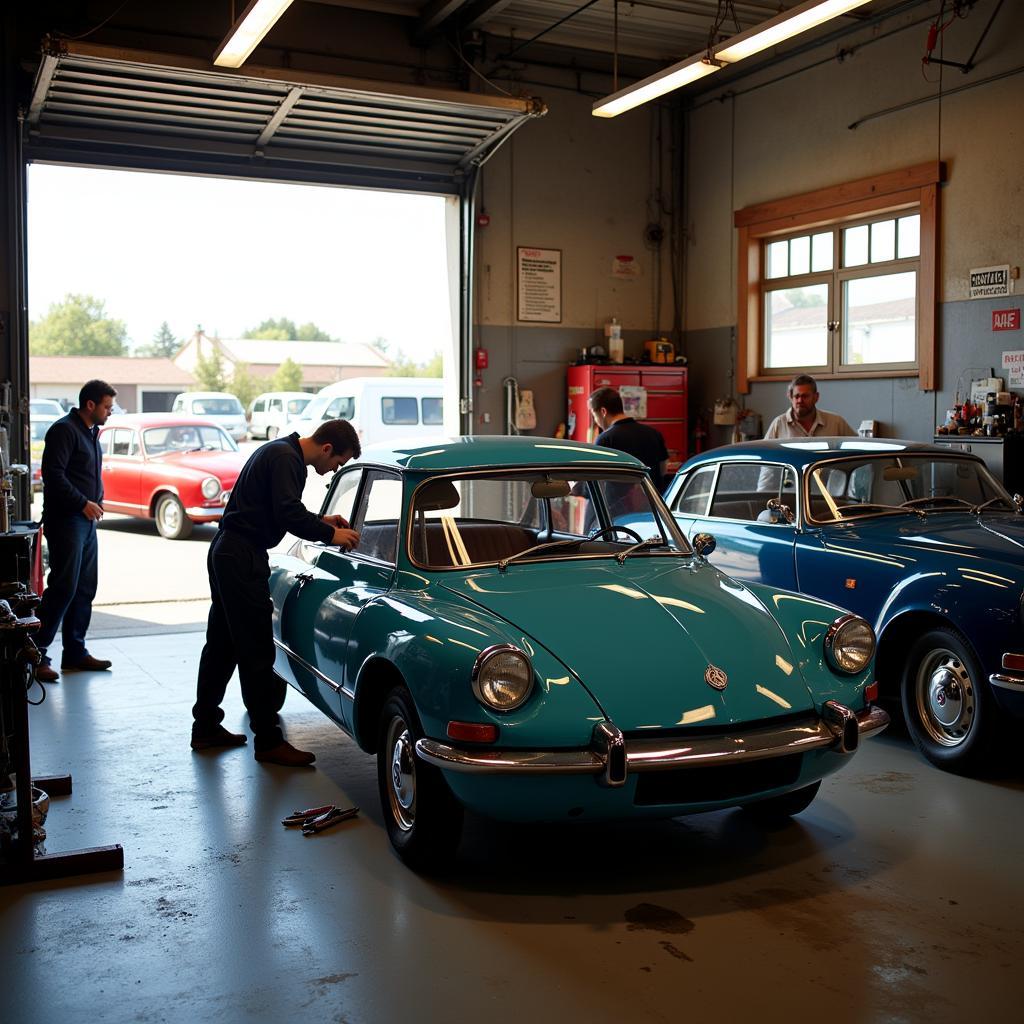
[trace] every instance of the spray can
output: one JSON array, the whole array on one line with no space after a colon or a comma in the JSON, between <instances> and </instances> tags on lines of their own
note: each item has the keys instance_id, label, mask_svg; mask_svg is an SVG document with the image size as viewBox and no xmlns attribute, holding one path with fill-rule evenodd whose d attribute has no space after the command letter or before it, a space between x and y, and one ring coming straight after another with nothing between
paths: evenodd
<instances>
[{"instance_id":1,"label":"spray can","mask_svg":"<svg viewBox=\"0 0 1024 1024\"><path fill-rule=\"evenodd\" d=\"M621 333L621 325L616 317L612 317L605 325L605 334L608 341L608 351L610 362L621 364L624 356L623 343Z\"/></svg>"}]
</instances>

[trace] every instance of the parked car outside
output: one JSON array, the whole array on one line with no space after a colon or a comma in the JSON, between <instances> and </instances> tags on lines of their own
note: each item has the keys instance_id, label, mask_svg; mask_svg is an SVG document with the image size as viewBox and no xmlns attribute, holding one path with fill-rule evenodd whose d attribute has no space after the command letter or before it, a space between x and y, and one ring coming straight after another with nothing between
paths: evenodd
<instances>
[{"instance_id":1,"label":"parked car outside","mask_svg":"<svg viewBox=\"0 0 1024 1024\"><path fill-rule=\"evenodd\" d=\"M251 402L247 415L249 423L249 433L252 438L274 439L283 432L288 432L292 422L301 418L303 412L313 398L313 394L301 392L271 392L260 395Z\"/></svg>"},{"instance_id":2,"label":"parked car outside","mask_svg":"<svg viewBox=\"0 0 1024 1024\"><path fill-rule=\"evenodd\" d=\"M29 413L30 419L36 419L42 417L50 417L54 419L62 417L66 414L66 411L59 401L52 399L34 398L30 398L29 405Z\"/></svg>"},{"instance_id":3,"label":"parked car outside","mask_svg":"<svg viewBox=\"0 0 1024 1024\"><path fill-rule=\"evenodd\" d=\"M861 739L883 728L889 717L872 703L874 637L868 624L829 603L761 585L736 582L705 561L703 540L688 545L638 461L620 452L545 438L465 436L400 449L375 446L336 474L321 512L344 515L362 535L353 552L302 540L270 559L277 672L377 759L378 787L388 834L397 853L412 866L428 866L449 857L458 841L464 807L493 818L524 821L564 821L677 815L740 805L765 821L797 813L811 802L823 778L846 764ZM612 520L620 508L644 512L661 527L661 536L644 541Z\"/></svg>"},{"instance_id":4,"label":"parked car outside","mask_svg":"<svg viewBox=\"0 0 1024 1024\"><path fill-rule=\"evenodd\" d=\"M179 393L174 400L171 411L179 414L203 417L221 427L236 441L245 440L248 428L245 417L245 411L235 395L224 392L196 392Z\"/></svg>"},{"instance_id":5,"label":"parked car outside","mask_svg":"<svg viewBox=\"0 0 1024 1024\"><path fill-rule=\"evenodd\" d=\"M322 421L340 418L350 421L357 431L362 445L386 442L392 444L410 438L420 439L444 436L443 399L443 381L439 378L362 377L343 380L324 387L306 407L301 417L290 426L304 436L311 434Z\"/></svg>"},{"instance_id":6,"label":"parked car outside","mask_svg":"<svg viewBox=\"0 0 1024 1024\"><path fill-rule=\"evenodd\" d=\"M188 538L195 523L218 522L246 458L223 429L202 418L169 414L130 414L109 419L100 434L105 510L153 520L161 536L174 540Z\"/></svg>"},{"instance_id":7,"label":"parked car outside","mask_svg":"<svg viewBox=\"0 0 1024 1024\"><path fill-rule=\"evenodd\" d=\"M878 637L878 674L882 697L901 701L909 733L922 754L935 765L960 772L977 768L998 754L1007 723L1024 716L1024 523L1019 499L1010 496L977 457L930 445L894 440L815 438L811 440L759 441L717 448L688 460L669 487L665 499L687 537L710 531L717 543L712 562L734 578L790 589L847 607L871 622ZM657 528L632 523L641 535Z\"/></svg>"},{"instance_id":8,"label":"parked car outside","mask_svg":"<svg viewBox=\"0 0 1024 1024\"><path fill-rule=\"evenodd\" d=\"M63 411L58 414L30 411L30 452L31 488L33 493L42 492L41 460L45 442L45 436L51 424L64 416Z\"/></svg>"}]
</instances>

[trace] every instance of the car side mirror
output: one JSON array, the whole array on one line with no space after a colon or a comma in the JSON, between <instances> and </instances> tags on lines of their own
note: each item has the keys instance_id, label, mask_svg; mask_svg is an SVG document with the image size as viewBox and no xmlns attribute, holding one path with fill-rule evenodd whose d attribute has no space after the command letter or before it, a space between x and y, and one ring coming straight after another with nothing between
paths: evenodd
<instances>
[{"instance_id":1,"label":"car side mirror","mask_svg":"<svg viewBox=\"0 0 1024 1024\"><path fill-rule=\"evenodd\" d=\"M713 535L709 533L698 533L693 538L691 543L696 553L702 558L706 560L709 555L714 552L717 545L716 541Z\"/></svg>"},{"instance_id":2,"label":"car side mirror","mask_svg":"<svg viewBox=\"0 0 1024 1024\"><path fill-rule=\"evenodd\" d=\"M778 498L772 498L767 501L766 508L772 515L771 522L776 523L781 519L788 524L792 524L795 520L795 516L792 510Z\"/></svg>"}]
</instances>

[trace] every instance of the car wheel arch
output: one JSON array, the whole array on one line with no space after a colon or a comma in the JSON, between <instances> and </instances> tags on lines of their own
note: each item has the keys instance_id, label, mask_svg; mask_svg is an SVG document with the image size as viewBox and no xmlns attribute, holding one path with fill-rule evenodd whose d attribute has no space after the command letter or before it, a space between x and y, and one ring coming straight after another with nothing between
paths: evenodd
<instances>
[{"instance_id":1,"label":"car wheel arch","mask_svg":"<svg viewBox=\"0 0 1024 1024\"><path fill-rule=\"evenodd\" d=\"M362 750L371 754L376 752L380 714L390 692L397 686L409 687L406 679L394 663L383 657L372 656L362 665L356 681L352 723L353 737Z\"/></svg>"},{"instance_id":2,"label":"car wheel arch","mask_svg":"<svg viewBox=\"0 0 1024 1024\"><path fill-rule=\"evenodd\" d=\"M148 508L148 514L150 518L155 518L157 504L164 495L171 495L181 500L180 495L177 488L171 485L161 484L153 493L150 497Z\"/></svg>"},{"instance_id":3,"label":"car wheel arch","mask_svg":"<svg viewBox=\"0 0 1024 1024\"><path fill-rule=\"evenodd\" d=\"M953 621L935 612L917 609L909 609L891 617L878 632L878 646L876 658L876 677L880 684L880 697L899 702L904 659L914 638L934 628L952 629L963 636L964 631ZM968 640L968 646L977 659L977 653Z\"/></svg>"}]
</instances>

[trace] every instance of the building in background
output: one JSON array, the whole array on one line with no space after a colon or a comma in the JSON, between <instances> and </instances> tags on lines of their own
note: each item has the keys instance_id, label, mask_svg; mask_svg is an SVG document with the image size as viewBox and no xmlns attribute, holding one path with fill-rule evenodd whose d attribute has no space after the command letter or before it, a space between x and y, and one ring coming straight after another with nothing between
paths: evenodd
<instances>
[{"instance_id":1,"label":"building in background","mask_svg":"<svg viewBox=\"0 0 1024 1024\"><path fill-rule=\"evenodd\" d=\"M116 402L125 412L168 412L176 395L197 385L193 375L167 358L157 357L71 356L31 356L29 362L30 398L53 398L69 408L77 404L80 389L87 380L96 379L107 381L118 391Z\"/></svg>"}]
</instances>

